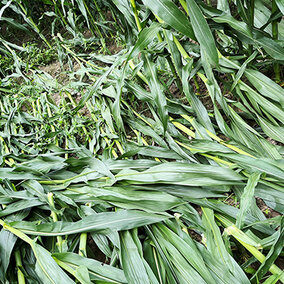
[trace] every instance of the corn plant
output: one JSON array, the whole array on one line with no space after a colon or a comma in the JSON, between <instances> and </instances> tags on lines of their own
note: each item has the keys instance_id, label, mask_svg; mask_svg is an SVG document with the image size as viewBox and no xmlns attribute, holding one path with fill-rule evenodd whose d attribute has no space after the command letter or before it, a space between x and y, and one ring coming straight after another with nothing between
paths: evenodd
<instances>
[{"instance_id":1,"label":"corn plant","mask_svg":"<svg viewBox=\"0 0 284 284\"><path fill-rule=\"evenodd\" d=\"M283 19L284 5L278 0L197 1L193 0L99 0L43 0L34 5L32 1L2 0L0 10L1 32L0 61L1 72L0 99L0 283L236 283L283 283L284 202L283 183L284 92L282 87L284 23ZM20 31L32 39L39 37L36 43L22 43L12 37Z\"/></svg>"}]
</instances>

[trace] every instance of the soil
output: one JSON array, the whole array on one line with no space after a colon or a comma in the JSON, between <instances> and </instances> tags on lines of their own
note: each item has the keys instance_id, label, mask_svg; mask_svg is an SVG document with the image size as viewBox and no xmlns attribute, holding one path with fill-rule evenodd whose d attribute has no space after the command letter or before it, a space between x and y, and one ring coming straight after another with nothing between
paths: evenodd
<instances>
[{"instance_id":1,"label":"soil","mask_svg":"<svg viewBox=\"0 0 284 284\"><path fill-rule=\"evenodd\" d=\"M52 76L52 77L57 79L60 84L65 85L69 83L70 81L69 76L66 74L70 71L69 68L68 64L64 64L62 67L59 61L55 61L47 65L38 67L38 69L47 73ZM75 72L78 71L80 69L80 65L79 63L75 61L73 64L73 70L71 70Z\"/></svg>"},{"instance_id":2,"label":"soil","mask_svg":"<svg viewBox=\"0 0 284 284\"><path fill-rule=\"evenodd\" d=\"M266 205L264 201L260 198L256 198L256 201L257 205L259 208L264 214L267 218L271 218L279 216L280 216L282 215L278 212L272 209Z\"/></svg>"},{"instance_id":3,"label":"soil","mask_svg":"<svg viewBox=\"0 0 284 284\"><path fill-rule=\"evenodd\" d=\"M195 232L194 230L188 229L188 232L191 237L191 238L200 243L202 242L202 236Z\"/></svg>"},{"instance_id":4,"label":"soil","mask_svg":"<svg viewBox=\"0 0 284 284\"><path fill-rule=\"evenodd\" d=\"M120 44L119 46L116 41L111 41L113 42L109 43L108 49L112 55L119 53L123 48Z\"/></svg>"},{"instance_id":5,"label":"soil","mask_svg":"<svg viewBox=\"0 0 284 284\"><path fill-rule=\"evenodd\" d=\"M230 197L228 198L227 199L224 203L228 205L232 206L236 208L239 208L239 204L241 203L235 201L233 198Z\"/></svg>"},{"instance_id":6,"label":"soil","mask_svg":"<svg viewBox=\"0 0 284 284\"><path fill-rule=\"evenodd\" d=\"M39 70L43 71L47 73L53 77L55 78L57 76L61 73L61 66L59 61L55 61L48 65L44 66L40 66L39 69Z\"/></svg>"},{"instance_id":7,"label":"soil","mask_svg":"<svg viewBox=\"0 0 284 284\"><path fill-rule=\"evenodd\" d=\"M100 250L96 244L93 239L90 235L88 235L87 242L88 245L94 254L96 260L102 262L102 266L105 263L109 262L108 261L106 257Z\"/></svg>"}]
</instances>

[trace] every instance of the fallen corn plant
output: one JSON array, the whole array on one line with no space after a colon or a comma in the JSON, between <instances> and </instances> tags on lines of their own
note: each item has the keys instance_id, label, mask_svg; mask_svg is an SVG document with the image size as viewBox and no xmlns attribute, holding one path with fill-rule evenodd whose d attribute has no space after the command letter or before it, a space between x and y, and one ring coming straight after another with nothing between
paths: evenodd
<instances>
[{"instance_id":1,"label":"fallen corn plant","mask_svg":"<svg viewBox=\"0 0 284 284\"><path fill-rule=\"evenodd\" d=\"M281 1L251 0L219 1L169 0L113 0L39 1L35 6L31 1L3 0L0 10L1 31L0 140L0 283L239 283L284 283L283 264L283 222L284 200L283 135L284 111L283 71L284 39L283 5ZM41 39L37 44L22 44L20 36L14 39L16 33L27 35L31 41L38 35Z\"/></svg>"}]
</instances>

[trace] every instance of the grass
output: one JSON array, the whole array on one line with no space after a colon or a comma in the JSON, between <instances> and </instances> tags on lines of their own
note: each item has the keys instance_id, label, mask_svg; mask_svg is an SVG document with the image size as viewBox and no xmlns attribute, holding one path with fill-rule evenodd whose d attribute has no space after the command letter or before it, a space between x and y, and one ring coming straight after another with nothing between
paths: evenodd
<instances>
[{"instance_id":1,"label":"grass","mask_svg":"<svg viewBox=\"0 0 284 284\"><path fill-rule=\"evenodd\" d=\"M283 4L279 1L197 1L191 0L133 1L115 0L39 1L35 8L30 1L2 1L1 16L2 28L0 47L0 114L0 226L0 283L284 283L283 264L283 200L283 153L284 94L283 87ZM258 206L260 199L268 208Z\"/></svg>"}]
</instances>

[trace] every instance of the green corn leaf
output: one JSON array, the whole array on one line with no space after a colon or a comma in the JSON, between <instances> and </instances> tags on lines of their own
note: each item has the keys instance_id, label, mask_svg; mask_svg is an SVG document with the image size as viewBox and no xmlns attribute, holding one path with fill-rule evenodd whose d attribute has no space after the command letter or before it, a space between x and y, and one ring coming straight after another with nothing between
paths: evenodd
<instances>
[{"instance_id":1,"label":"green corn leaf","mask_svg":"<svg viewBox=\"0 0 284 284\"><path fill-rule=\"evenodd\" d=\"M138 39L128 55L127 60L128 61L133 57L134 57L146 47L150 44L157 35L157 34L161 28L161 27L162 26L157 23L153 23L150 27L146 28L145 28L139 33L138 38Z\"/></svg>"},{"instance_id":2,"label":"green corn leaf","mask_svg":"<svg viewBox=\"0 0 284 284\"><path fill-rule=\"evenodd\" d=\"M197 96L195 95L188 82L190 67L192 66L189 64L182 69L182 83L184 92L190 103L194 109L198 119L201 124L210 131L215 135L215 131L213 126L211 122L206 109Z\"/></svg>"},{"instance_id":3,"label":"green corn leaf","mask_svg":"<svg viewBox=\"0 0 284 284\"><path fill-rule=\"evenodd\" d=\"M237 222L236 223L237 227L242 228L242 226L243 226L246 214L251 206L255 191L255 188L260 178L260 173L256 172L257 173L252 173L249 178L248 182L246 186L243 190L243 192L240 199L240 209L239 214L237 218Z\"/></svg>"},{"instance_id":4,"label":"green corn leaf","mask_svg":"<svg viewBox=\"0 0 284 284\"><path fill-rule=\"evenodd\" d=\"M256 50L242 65L240 69L238 71L235 78L231 88L231 92L234 89L238 82L240 80L244 73L247 68L247 64L253 60L254 60L257 54Z\"/></svg>"},{"instance_id":5,"label":"green corn leaf","mask_svg":"<svg viewBox=\"0 0 284 284\"><path fill-rule=\"evenodd\" d=\"M68 252L66 253L55 253L51 255L55 260L59 260L63 262L72 268L75 269L81 266L85 266L89 271L90 276L96 280L99 281L99 280L104 281L123 283L127 283L126 279L122 270L112 266L105 264L93 259L84 257L74 253Z\"/></svg>"},{"instance_id":6,"label":"green corn leaf","mask_svg":"<svg viewBox=\"0 0 284 284\"><path fill-rule=\"evenodd\" d=\"M36 271L41 279L44 283L52 283L56 284L63 283L76 283L70 279L67 275L57 264L51 256L51 254L45 249L41 246L32 241L31 245L37 261L36 264Z\"/></svg>"},{"instance_id":7,"label":"green corn leaf","mask_svg":"<svg viewBox=\"0 0 284 284\"><path fill-rule=\"evenodd\" d=\"M276 126L270 123L266 120L258 116L258 120L260 124L261 127L267 136L278 141L282 143L284 143L284 130L282 126Z\"/></svg>"},{"instance_id":8,"label":"green corn leaf","mask_svg":"<svg viewBox=\"0 0 284 284\"><path fill-rule=\"evenodd\" d=\"M89 20L85 6L84 1L85 0L76 0L76 4L77 3L79 8L87 23L87 24L89 28Z\"/></svg>"},{"instance_id":9,"label":"green corn leaf","mask_svg":"<svg viewBox=\"0 0 284 284\"><path fill-rule=\"evenodd\" d=\"M283 107L284 103L284 90L278 85L273 81L258 71L250 69L247 69L245 72L246 77L248 78L251 83L262 95L280 103Z\"/></svg>"},{"instance_id":10,"label":"green corn leaf","mask_svg":"<svg viewBox=\"0 0 284 284\"><path fill-rule=\"evenodd\" d=\"M240 183L243 178L238 174L231 170L227 168L223 168L215 166L206 165L198 164L190 164L174 162L170 162L155 166L145 171L141 172L130 170L121 171L118 175L116 175L117 180L125 180L130 181L133 183L139 183L150 184L155 183L187 185L192 186L201 186L216 185L235 184Z\"/></svg>"},{"instance_id":11,"label":"green corn leaf","mask_svg":"<svg viewBox=\"0 0 284 284\"><path fill-rule=\"evenodd\" d=\"M162 224L158 224L156 227L161 231L165 239L166 239L178 249L178 250L187 260L193 267L203 278L206 282L207 283L215 283L215 281L213 281L212 276L209 271L206 267L203 259L201 254L199 252L191 238L186 238L186 241L181 238L168 228Z\"/></svg>"},{"instance_id":12,"label":"green corn leaf","mask_svg":"<svg viewBox=\"0 0 284 284\"><path fill-rule=\"evenodd\" d=\"M45 203L37 199L35 199L29 198L31 199L17 201L8 205L5 209L0 212L0 217L9 215L16 212L26 209L42 205Z\"/></svg>"},{"instance_id":13,"label":"green corn leaf","mask_svg":"<svg viewBox=\"0 0 284 284\"><path fill-rule=\"evenodd\" d=\"M122 266L124 270L125 276L128 281L128 283L142 283L149 284L151 283L148 275L144 266L143 261L138 251L138 249L134 242L130 232L129 231L125 231L120 234L121 251L120 252L121 256Z\"/></svg>"},{"instance_id":14,"label":"green corn leaf","mask_svg":"<svg viewBox=\"0 0 284 284\"><path fill-rule=\"evenodd\" d=\"M11 258L12 251L15 245L17 238L17 237L10 232L2 229L0 232L0 279L4 284L6 277L6 272L8 268Z\"/></svg>"},{"instance_id":15,"label":"green corn leaf","mask_svg":"<svg viewBox=\"0 0 284 284\"><path fill-rule=\"evenodd\" d=\"M12 226L26 233L31 235L54 236L61 236L78 233L87 232L97 232L102 233L107 232L110 230L125 230L161 221L166 219L169 217L166 215L160 215L148 213L132 210L121 210L123 211L111 212L106 212L93 215L82 218L80 221L74 222L64 222L60 221L53 223L47 223L38 225L34 223L22 221L23 222L15 222L11 223Z\"/></svg>"},{"instance_id":16,"label":"green corn leaf","mask_svg":"<svg viewBox=\"0 0 284 284\"><path fill-rule=\"evenodd\" d=\"M164 128L164 132L166 131L168 123L168 114L166 98L164 94L162 89L162 85L159 82L157 76L157 71L153 62L151 62L149 57L145 55L144 60L145 58L145 71L148 76L149 80L149 85L151 89L151 93L153 97L153 102L154 100L156 107L157 105L157 111L161 119Z\"/></svg>"},{"instance_id":17,"label":"green corn leaf","mask_svg":"<svg viewBox=\"0 0 284 284\"><path fill-rule=\"evenodd\" d=\"M219 65L218 60L218 56L215 41L213 37L212 33L200 9L194 0L186 0L188 9L188 12L193 29L195 35L200 45L203 50L207 55L210 60L210 62L213 66L217 66Z\"/></svg>"},{"instance_id":18,"label":"green corn leaf","mask_svg":"<svg viewBox=\"0 0 284 284\"><path fill-rule=\"evenodd\" d=\"M221 15L223 16L214 17L213 20L218 23L225 23L232 27L235 31L237 33L240 35L240 38L248 43L257 44L263 47L268 54L273 58L277 60L283 60L284 52L284 48L279 44L272 39L256 31L251 32L250 28L249 27L246 23L238 21L236 19L229 15Z\"/></svg>"},{"instance_id":19,"label":"green corn leaf","mask_svg":"<svg viewBox=\"0 0 284 284\"><path fill-rule=\"evenodd\" d=\"M277 119L284 123L284 113L280 106L279 106L262 96L257 92L246 84L244 82L240 81L239 84L241 90L245 91L249 99L251 100L251 99L255 101L264 109L270 114L271 114Z\"/></svg>"},{"instance_id":20,"label":"green corn leaf","mask_svg":"<svg viewBox=\"0 0 284 284\"><path fill-rule=\"evenodd\" d=\"M275 0L276 3L279 9L282 13L283 15L284 13L284 4L282 0Z\"/></svg>"},{"instance_id":21,"label":"green corn leaf","mask_svg":"<svg viewBox=\"0 0 284 284\"><path fill-rule=\"evenodd\" d=\"M284 242L284 219L282 215L279 231L278 229L277 233L277 235L273 244L270 250L267 255L265 260L258 269L255 275L253 276L257 279L262 279L263 276L268 272L270 267L274 263L281 252L283 248ZM283 282L284 277L284 273L282 272L279 277Z\"/></svg>"},{"instance_id":22,"label":"green corn leaf","mask_svg":"<svg viewBox=\"0 0 284 284\"><path fill-rule=\"evenodd\" d=\"M189 37L190 38L195 39L194 33L191 25L187 18L178 8L172 1L168 0L143 0L144 5L146 5L152 12L158 16L167 24L179 32Z\"/></svg>"}]
</instances>

